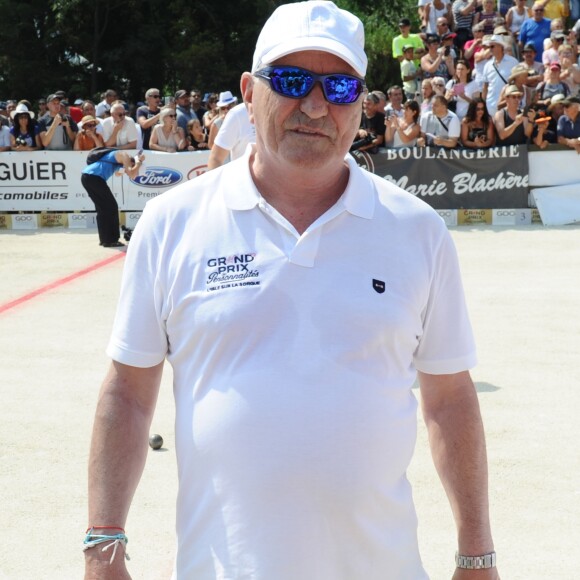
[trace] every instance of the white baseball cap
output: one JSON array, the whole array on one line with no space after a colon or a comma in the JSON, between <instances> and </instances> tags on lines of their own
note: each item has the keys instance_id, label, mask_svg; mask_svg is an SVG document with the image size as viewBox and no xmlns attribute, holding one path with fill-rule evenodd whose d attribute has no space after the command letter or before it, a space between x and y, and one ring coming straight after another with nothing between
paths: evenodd
<instances>
[{"instance_id":1,"label":"white baseball cap","mask_svg":"<svg viewBox=\"0 0 580 580\"><path fill-rule=\"evenodd\" d=\"M314 0L283 5L277 8L266 22L259 36L253 58L252 73L288 54L304 51L317 50L334 54L352 66L361 77L365 76L368 61L364 49L364 30L362 22L350 12L340 9L331 1Z\"/></svg>"}]
</instances>

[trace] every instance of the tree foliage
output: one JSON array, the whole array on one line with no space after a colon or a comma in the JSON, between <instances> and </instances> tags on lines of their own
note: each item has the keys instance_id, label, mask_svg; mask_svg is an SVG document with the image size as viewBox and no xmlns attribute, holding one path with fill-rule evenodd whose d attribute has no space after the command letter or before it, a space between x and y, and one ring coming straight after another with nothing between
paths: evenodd
<instances>
[{"instance_id":1,"label":"tree foliage","mask_svg":"<svg viewBox=\"0 0 580 580\"><path fill-rule=\"evenodd\" d=\"M240 0L219 4L205 0L190 2L178 0L0 0L0 97L33 100L56 90L64 90L72 97L98 97L106 88L113 88L132 101L142 100L146 88L157 87L166 95L180 89L197 87L204 91L238 90L240 73L249 69L257 36L263 23L276 6L285 2L278 0ZM385 90L390 83L399 82L398 64L390 58L391 41L401 15L416 16L416 0L337 0L338 5L357 14L365 24L369 68L367 78L368 87Z\"/></svg>"}]
</instances>

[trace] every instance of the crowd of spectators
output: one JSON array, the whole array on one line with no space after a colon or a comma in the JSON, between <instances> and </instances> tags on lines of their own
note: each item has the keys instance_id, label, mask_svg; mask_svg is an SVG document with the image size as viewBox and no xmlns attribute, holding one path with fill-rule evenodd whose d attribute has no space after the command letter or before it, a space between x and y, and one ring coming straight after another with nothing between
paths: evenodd
<instances>
[{"instance_id":1,"label":"crowd of spectators","mask_svg":"<svg viewBox=\"0 0 580 580\"><path fill-rule=\"evenodd\" d=\"M103 146L125 149L140 149L161 151L169 153L209 149L225 116L239 101L228 91L203 95L198 89L177 91L173 96L163 97L158 89L152 88L146 91L143 102L132 104L120 99L116 91L111 89L104 92L99 103L86 99L76 99L71 105L64 91L58 91L38 100L35 108L27 99L0 101L0 152L9 151L66 150L86 151Z\"/></svg>"},{"instance_id":2,"label":"crowd of spectators","mask_svg":"<svg viewBox=\"0 0 580 580\"><path fill-rule=\"evenodd\" d=\"M382 146L391 148L417 146L481 148L517 144L533 144L543 148L556 143L575 149L580 155L580 56L578 44L580 33L580 0L515 0L511 2L491 0L418 0L418 30L414 30L411 18L400 18L398 35L392 40L392 55L400 64L400 81L387 89L387 103L382 107L375 95L380 91L371 91L364 101L360 129L351 149L376 153ZM577 21L573 26L572 14Z\"/></svg>"},{"instance_id":3,"label":"crowd of spectators","mask_svg":"<svg viewBox=\"0 0 580 580\"><path fill-rule=\"evenodd\" d=\"M534 144L544 148L557 143L580 151L579 89L580 85L579 20L572 26L571 13L580 16L580 0L513 0L511 7L506 0L418 0L419 30L414 31L410 17L399 21L400 34L392 40L392 55L400 64L400 83L395 83L384 92L377 90L369 92L363 102L361 124L351 149L375 153L382 147L424 146L481 148L511 144ZM170 97L163 97L159 89L151 88L144 94L144 102L133 105L120 99L115 89L106 90L97 104L90 100L78 99L71 105L63 91L56 92L36 102L36 112L28 100L0 102L0 151L69 150L89 150L100 145L125 149L150 149L169 153L210 149L227 114L237 103L237 98L229 91L202 94L200 90L180 90Z\"/></svg>"}]
</instances>

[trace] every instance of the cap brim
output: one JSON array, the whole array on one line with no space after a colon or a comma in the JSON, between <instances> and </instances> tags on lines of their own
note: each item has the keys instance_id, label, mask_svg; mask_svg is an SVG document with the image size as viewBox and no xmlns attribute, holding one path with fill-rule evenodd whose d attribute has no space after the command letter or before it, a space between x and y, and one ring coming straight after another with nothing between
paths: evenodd
<instances>
[{"instance_id":1,"label":"cap brim","mask_svg":"<svg viewBox=\"0 0 580 580\"><path fill-rule=\"evenodd\" d=\"M334 55L346 62L363 78L366 72L366 62L362 62L348 47L332 39L320 37L316 38L309 37L294 39L286 43L282 43L264 54L259 63L255 63L253 73L262 65L268 65L280 58L293 53L307 51L320 51L329 53Z\"/></svg>"}]
</instances>

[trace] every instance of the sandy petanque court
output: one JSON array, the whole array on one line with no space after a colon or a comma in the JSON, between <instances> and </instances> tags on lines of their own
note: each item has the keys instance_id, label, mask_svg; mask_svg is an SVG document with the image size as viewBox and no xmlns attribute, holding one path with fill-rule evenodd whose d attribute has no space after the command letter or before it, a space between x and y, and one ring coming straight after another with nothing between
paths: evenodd
<instances>
[{"instance_id":1,"label":"sandy petanque court","mask_svg":"<svg viewBox=\"0 0 580 580\"><path fill-rule=\"evenodd\" d=\"M552 229L537 225L519 227L461 227L452 229L461 260L467 297L478 344L480 364L472 371L478 389L487 432L493 529L502 580L579 579L578 554L580 540L580 225ZM104 350L111 327L124 259L122 252L98 247L94 231L40 230L36 232L0 232L0 384L1 408L0 485L3 492L0 532L0 580L80 579L83 573L82 539L86 524L86 468L91 427L98 389L108 364ZM150 451L146 469L127 522L129 566L134 579L168 579L172 565L174 508L176 488L170 367L166 367L161 394L152 429L166 440L161 451ZM456 543L451 513L431 462L423 423L419 419L419 438L410 473L420 522L419 535L425 567L434 580L451 578Z\"/></svg>"}]
</instances>

